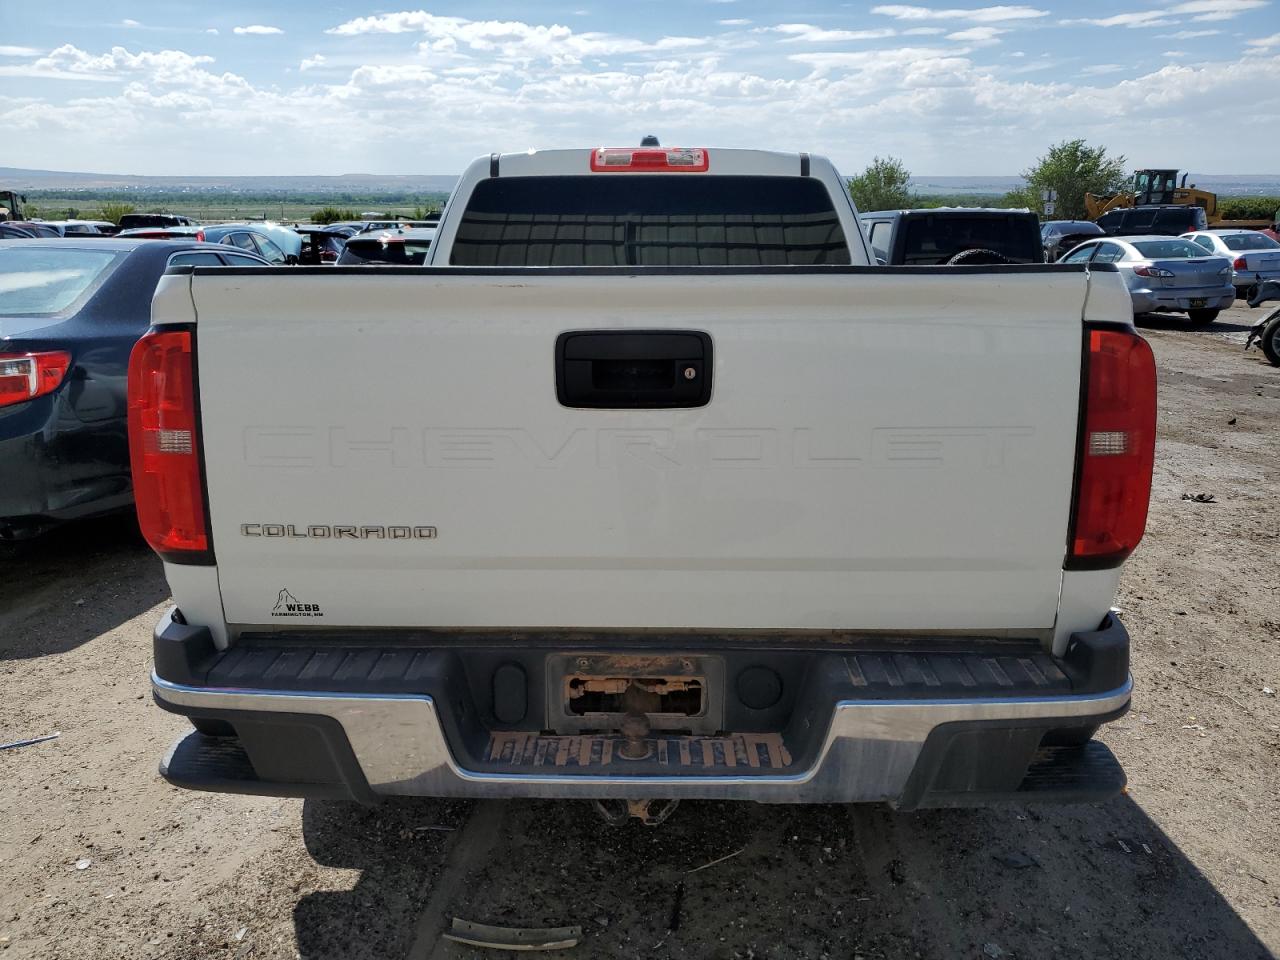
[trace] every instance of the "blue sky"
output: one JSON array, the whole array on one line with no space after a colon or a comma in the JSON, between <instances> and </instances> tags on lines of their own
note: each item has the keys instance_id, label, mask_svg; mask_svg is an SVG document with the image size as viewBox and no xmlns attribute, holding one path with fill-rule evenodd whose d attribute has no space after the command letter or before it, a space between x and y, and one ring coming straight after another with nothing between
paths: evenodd
<instances>
[{"instance_id":1,"label":"blue sky","mask_svg":"<svg viewBox=\"0 0 1280 960\"><path fill-rule=\"evenodd\" d=\"M1128 156L1132 165L1175 166L1204 173L1261 174L1280 172L1280 0L1104 0L980 3L772 3L754 0L687 0L683 2L447 3L418 8L354 3L0 1L0 165L154 175L398 173L455 173L475 155L539 147L629 144L651 131L668 144L759 147L827 154L846 172L855 172L876 155L899 155L916 174L1016 175L1052 142L1080 136Z\"/></svg>"}]
</instances>

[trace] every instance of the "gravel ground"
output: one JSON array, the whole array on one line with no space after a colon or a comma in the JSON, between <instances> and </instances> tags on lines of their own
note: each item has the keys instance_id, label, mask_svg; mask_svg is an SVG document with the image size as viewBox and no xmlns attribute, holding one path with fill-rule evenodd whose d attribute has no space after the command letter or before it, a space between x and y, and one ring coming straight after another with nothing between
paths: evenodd
<instances>
[{"instance_id":1,"label":"gravel ground","mask_svg":"<svg viewBox=\"0 0 1280 960\"><path fill-rule=\"evenodd\" d=\"M1145 544L1126 568L1118 604L1134 637L1135 709L1102 734L1129 770L1129 794L1102 806L895 814L884 809L685 803L663 828L606 828L580 803L415 801L366 810L338 804L183 793L158 780L156 761L185 723L155 708L148 695L149 632L168 600L160 566L124 520L62 530L22 560L0 564L0 743L60 731L58 740L0 753L0 955L6 958L360 958L370 960L484 955L438 938L449 916L512 924L581 924L586 932L577 957L782 958L1263 958L1280 948L1280 711L1273 690L1280 690L1280 371L1239 350L1251 312L1236 308L1205 331L1154 318L1145 328L1161 366L1160 434L1151 518ZM1213 494L1213 504L1183 501L1195 492Z\"/></svg>"}]
</instances>

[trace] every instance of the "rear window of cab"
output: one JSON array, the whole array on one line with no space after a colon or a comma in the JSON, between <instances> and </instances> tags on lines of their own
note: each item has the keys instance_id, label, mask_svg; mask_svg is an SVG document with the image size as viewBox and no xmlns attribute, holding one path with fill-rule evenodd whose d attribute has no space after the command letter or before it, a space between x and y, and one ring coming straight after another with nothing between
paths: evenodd
<instances>
[{"instance_id":1,"label":"rear window of cab","mask_svg":"<svg viewBox=\"0 0 1280 960\"><path fill-rule=\"evenodd\" d=\"M850 253L833 202L823 183L813 178L746 176L693 176L681 174L493 178L479 182L468 200L453 243L450 264L464 266L724 266L850 264Z\"/></svg>"}]
</instances>

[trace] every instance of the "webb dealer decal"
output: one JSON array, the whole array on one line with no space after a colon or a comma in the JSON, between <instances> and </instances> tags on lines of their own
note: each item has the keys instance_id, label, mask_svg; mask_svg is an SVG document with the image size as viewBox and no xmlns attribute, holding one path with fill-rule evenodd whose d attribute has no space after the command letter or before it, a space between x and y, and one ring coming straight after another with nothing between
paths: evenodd
<instances>
[{"instance_id":1,"label":"webb dealer decal","mask_svg":"<svg viewBox=\"0 0 1280 960\"><path fill-rule=\"evenodd\" d=\"M271 614L274 617L324 617L319 604L313 603L302 603L293 596L287 588L282 588L278 594L277 600Z\"/></svg>"}]
</instances>

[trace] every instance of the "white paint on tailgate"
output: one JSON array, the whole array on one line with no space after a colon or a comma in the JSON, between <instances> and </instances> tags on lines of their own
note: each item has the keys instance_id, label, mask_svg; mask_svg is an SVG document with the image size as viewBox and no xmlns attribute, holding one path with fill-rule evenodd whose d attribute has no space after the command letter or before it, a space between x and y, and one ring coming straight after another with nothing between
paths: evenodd
<instances>
[{"instance_id":1,"label":"white paint on tailgate","mask_svg":"<svg viewBox=\"0 0 1280 960\"><path fill-rule=\"evenodd\" d=\"M297 276L274 272L260 276L195 275L202 412L212 520L224 609L232 623L269 624L282 589L299 603L319 605L322 625L943 629L1048 629L1055 623L1073 472L1085 275L1069 273L659 276L559 276L369 275ZM715 345L711 404L690 410L571 410L557 404L554 376L554 340L566 329L686 328L708 332ZM434 539L241 535L241 524L401 526L435 526Z\"/></svg>"}]
</instances>

